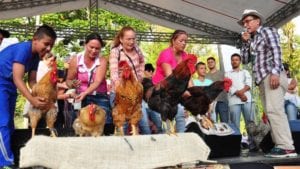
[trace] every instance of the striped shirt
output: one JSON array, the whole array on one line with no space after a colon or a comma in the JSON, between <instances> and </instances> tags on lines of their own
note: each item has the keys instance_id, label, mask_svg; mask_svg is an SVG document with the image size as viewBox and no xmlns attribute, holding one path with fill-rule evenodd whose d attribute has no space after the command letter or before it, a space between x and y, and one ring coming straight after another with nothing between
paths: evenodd
<instances>
[{"instance_id":1,"label":"striped shirt","mask_svg":"<svg viewBox=\"0 0 300 169\"><path fill-rule=\"evenodd\" d=\"M127 61L127 62L132 68L132 72L135 76L136 74L137 72L137 79L141 82L143 78L144 68L145 63L144 62L144 57L141 51L138 47L139 46L135 46L135 49L137 54L132 56L129 56L131 59L134 65L136 72L135 74L135 72L133 66L128 58L123 51L123 49L122 45L117 46L119 47L115 47L111 49L109 60L110 77L111 83L111 88L112 92L114 92L115 86L115 82L119 80L119 76L118 65L119 61Z\"/></svg>"},{"instance_id":2,"label":"striped shirt","mask_svg":"<svg viewBox=\"0 0 300 169\"><path fill-rule=\"evenodd\" d=\"M241 51L241 55L243 64L246 64L252 61L254 62L253 69L256 84L258 84L269 74L274 74L279 75L281 71L283 71L282 59L280 43L279 34L275 28L268 27L264 27L260 26L257 31L254 37L247 43L243 43Z\"/></svg>"}]
</instances>

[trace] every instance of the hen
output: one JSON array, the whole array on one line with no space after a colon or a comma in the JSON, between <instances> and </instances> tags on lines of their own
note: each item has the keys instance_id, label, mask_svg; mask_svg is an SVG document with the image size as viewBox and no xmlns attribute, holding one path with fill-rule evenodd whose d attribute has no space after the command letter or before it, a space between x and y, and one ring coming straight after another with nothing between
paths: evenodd
<instances>
[{"instance_id":1,"label":"hen","mask_svg":"<svg viewBox=\"0 0 300 169\"><path fill-rule=\"evenodd\" d=\"M97 105L93 104L90 104L80 109L79 114L79 115L75 121L74 120L73 126L76 135L83 136L100 136L103 134L106 116L106 113L104 109Z\"/></svg>"},{"instance_id":2,"label":"hen","mask_svg":"<svg viewBox=\"0 0 300 169\"><path fill-rule=\"evenodd\" d=\"M141 119L142 115L141 107L142 101L143 91L143 87L139 81L137 80L132 72L132 68L130 67L126 61L120 61L118 65L119 69L121 72L121 77L119 82L116 86L116 91L115 89L116 94L115 99L115 105L113 108L112 112L114 125L116 126L115 131L115 135L124 135L123 126L126 121L128 121L131 125L131 131L132 135L137 135L138 133L137 128L137 124L140 119Z\"/></svg>"},{"instance_id":3,"label":"hen","mask_svg":"<svg viewBox=\"0 0 300 169\"><path fill-rule=\"evenodd\" d=\"M43 116L46 118L46 122L47 126L50 130L51 134L52 137L56 136L54 125L57 115L57 108L55 105L57 98L57 92L56 87L58 79L57 74L57 69L56 64L54 64L51 70L46 73L40 81L33 86L32 91L32 96L38 96L44 98L47 105L45 108L41 109L36 108L31 105L29 108L28 113L32 130L32 136L36 135L35 134L35 130L39 121Z\"/></svg>"},{"instance_id":4,"label":"hen","mask_svg":"<svg viewBox=\"0 0 300 169\"><path fill-rule=\"evenodd\" d=\"M145 89L144 98L148 104L149 108L160 113L163 122L163 126L166 130L167 133L175 134L175 128L173 123L173 119L174 119L177 113L177 106L183 93L184 93L188 86L188 84L192 74L195 72L195 64L197 61L197 56L190 54L188 54L188 57L176 66L176 67L171 74L158 84L154 86L153 85L151 80L144 79L143 84Z\"/></svg>"},{"instance_id":5,"label":"hen","mask_svg":"<svg viewBox=\"0 0 300 169\"><path fill-rule=\"evenodd\" d=\"M209 86L194 86L187 89L187 90L190 94L190 96L182 97L181 102L185 109L189 111L196 117L198 116L196 115L204 115L208 112L210 104L214 101L217 96L224 90L228 92L232 82L230 79L226 78L222 81L217 81L212 84ZM207 129L208 127L203 126Z\"/></svg>"}]
</instances>

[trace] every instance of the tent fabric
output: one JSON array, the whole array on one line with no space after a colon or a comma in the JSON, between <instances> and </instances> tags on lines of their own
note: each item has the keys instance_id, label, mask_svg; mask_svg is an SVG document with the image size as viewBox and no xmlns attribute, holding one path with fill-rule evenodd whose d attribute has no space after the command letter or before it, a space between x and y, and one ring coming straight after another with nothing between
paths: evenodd
<instances>
[{"instance_id":1,"label":"tent fabric","mask_svg":"<svg viewBox=\"0 0 300 169\"><path fill-rule=\"evenodd\" d=\"M173 21L177 19L175 15L173 19L168 20L162 19L150 13L146 10L142 12L133 8L131 10L128 6L144 3L149 6L161 7L162 11L156 11L159 12L165 12L162 10L170 11L188 17L195 19L213 26L222 28L234 32L238 33L242 31L242 28L236 23L241 16L244 9L254 9L258 11L267 19L285 6L288 6L290 2L295 2L299 5L298 1L292 0L250 0L252 1L244 0L224 0L220 1L216 0L160 0L121 0L98 0L98 7L104 9L134 17L153 23L175 29L184 29L190 33L207 34L207 32L198 30ZM47 13L51 13L71 10L89 7L89 1L85 0L50 0L48 4L41 0L35 0L36 2L41 1L41 6L37 5L33 6L27 5L28 7L23 8L19 7L18 9L8 8L9 3L16 0L6 0L0 2L0 20L27 16L32 16ZM278 22L277 27L288 21L299 14L299 7L298 7L296 11L281 11L284 12L289 12L288 16ZM26 0L28 3L33 1Z\"/></svg>"}]
</instances>

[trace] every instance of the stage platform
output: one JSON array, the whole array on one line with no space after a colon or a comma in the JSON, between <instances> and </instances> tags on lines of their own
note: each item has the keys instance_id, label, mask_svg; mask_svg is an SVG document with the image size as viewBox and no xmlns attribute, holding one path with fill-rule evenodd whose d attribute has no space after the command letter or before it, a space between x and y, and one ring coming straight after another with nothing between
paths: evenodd
<instances>
[{"instance_id":1,"label":"stage platform","mask_svg":"<svg viewBox=\"0 0 300 169\"><path fill-rule=\"evenodd\" d=\"M217 158L210 158L207 160L212 160L217 162L219 164L223 164L228 166L232 169L238 168L243 165L251 164L259 166L259 165L264 164L268 166L298 166L299 168L300 169L300 156L298 155L297 157L291 158L268 158L263 156L263 152L259 152L251 153L251 151L247 157L244 157L240 156ZM20 162L19 161L19 156L20 148L24 147L29 139L31 138L31 130L29 129L17 129L15 133L14 133L12 145L15 153L16 159L16 163ZM58 130L59 137L74 137L74 131L71 129L61 129L63 130ZM38 129L37 132L38 135L48 135L50 134L48 129ZM196 163L186 166L190 166L187 168L202 168L199 166L203 166L203 163L200 163L196 162ZM180 166L170 166L167 168L180 168ZM103 136L106 137L111 137L109 136ZM260 169L258 168L252 168L255 169Z\"/></svg>"}]
</instances>

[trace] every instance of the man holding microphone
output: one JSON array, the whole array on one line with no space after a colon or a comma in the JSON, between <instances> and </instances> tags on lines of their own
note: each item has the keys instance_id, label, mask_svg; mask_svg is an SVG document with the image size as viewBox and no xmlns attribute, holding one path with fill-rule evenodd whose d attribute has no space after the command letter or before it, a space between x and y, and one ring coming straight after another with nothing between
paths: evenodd
<instances>
[{"instance_id":1,"label":"man holding microphone","mask_svg":"<svg viewBox=\"0 0 300 169\"><path fill-rule=\"evenodd\" d=\"M241 52L242 61L244 65L252 61L255 79L255 83L259 86L260 94L264 109L267 114L270 123L272 139L275 145L268 154L265 155L268 157L275 157L280 158L297 156L291 135L291 133L287 117L284 108L284 100L283 98L288 86L287 81L287 77L283 70L282 59L279 35L275 28L267 27L263 27L262 24L264 20L261 14L255 10L250 9L246 9L238 23L246 29L242 34L242 40L243 42Z\"/></svg>"}]
</instances>

